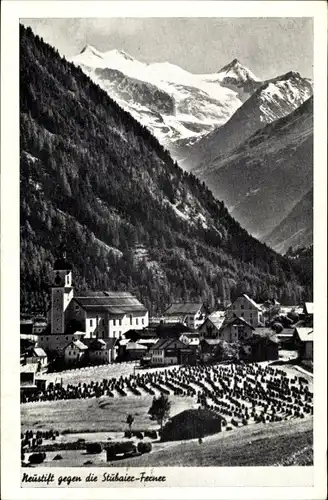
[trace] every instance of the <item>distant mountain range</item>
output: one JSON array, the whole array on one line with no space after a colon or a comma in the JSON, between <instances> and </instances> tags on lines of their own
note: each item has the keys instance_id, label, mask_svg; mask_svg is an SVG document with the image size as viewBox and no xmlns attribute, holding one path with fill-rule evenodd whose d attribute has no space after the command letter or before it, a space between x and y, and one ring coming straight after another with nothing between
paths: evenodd
<instances>
[{"instance_id":1,"label":"distant mountain range","mask_svg":"<svg viewBox=\"0 0 328 500\"><path fill-rule=\"evenodd\" d=\"M251 96L232 116L226 123L201 139L189 151L189 155L183 163L184 168L193 172L202 178L205 170L219 169L220 165L235 148L258 130L280 118L286 116L296 109L312 95L312 84L310 80L303 78L297 72L291 72L263 83Z\"/></svg>"},{"instance_id":2,"label":"distant mountain range","mask_svg":"<svg viewBox=\"0 0 328 500\"><path fill-rule=\"evenodd\" d=\"M153 135L88 78L81 69L61 58L56 51L27 29L20 27L20 180L21 310L32 312L46 312L52 266L60 248L64 248L73 267L76 289L130 290L153 312L161 311L172 301L183 300L188 301L203 300L213 307L217 297L227 300L239 293L248 293L260 301L264 294L274 296L285 303L298 303L312 295L311 284L303 279L302 270L295 271L293 262L275 252L248 234L230 214L223 203L215 199L211 191L193 175L183 171Z\"/></svg>"},{"instance_id":3,"label":"distant mountain range","mask_svg":"<svg viewBox=\"0 0 328 500\"><path fill-rule=\"evenodd\" d=\"M102 53L88 44L77 56L70 59L75 65L79 65L90 77L126 110L153 133L169 150L175 159L181 159L190 145L215 128L224 124L261 83L253 73L242 65L236 59L216 73L199 75L190 73L177 66L167 62L150 64L142 63L120 49Z\"/></svg>"},{"instance_id":4,"label":"distant mountain range","mask_svg":"<svg viewBox=\"0 0 328 500\"><path fill-rule=\"evenodd\" d=\"M123 51L117 50L102 52L89 45L70 61L78 66L126 110L153 133L185 170L192 172L207 184L216 196L224 201L238 221L255 236L261 238L272 231L278 225L312 185L312 113L310 104L302 110L295 123L291 115L290 122L278 121L291 114L313 95L312 81L293 71L268 80L262 81L236 59L220 69L217 73L196 75L168 62L150 64L142 63ZM283 127L282 131L288 130L287 135L279 132L279 127ZM270 123L273 127L265 128Z\"/></svg>"}]
</instances>

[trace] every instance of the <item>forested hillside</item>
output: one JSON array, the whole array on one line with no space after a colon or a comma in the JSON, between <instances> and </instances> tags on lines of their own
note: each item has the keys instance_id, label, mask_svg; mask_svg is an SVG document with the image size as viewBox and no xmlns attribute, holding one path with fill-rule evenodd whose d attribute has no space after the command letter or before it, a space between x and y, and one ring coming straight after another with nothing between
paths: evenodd
<instances>
[{"instance_id":1,"label":"forested hillside","mask_svg":"<svg viewBox=\"0 0 328 500\"><path fill-rule=\"evenodd\" d=\"M295 303L310 297L312 290L304 288L300 272L293 271L293 262L279 255L247 234L229 214L223 203L215 200L211 192L192 175L183 172L153 136L112 100L79 69L60 57L57 51L45 43L28 28L20 27L20 107L21 147L20 169L21 195L21 310L27 312L44 312L47 306L52 264L63 247L73 265L75 285L79 288L125 290L133 292L155 313L173 300L202 298L212 306L217 296L227 300L242 290L256 298L270 294L285 302Z\"/></svg>"}]
</instances>

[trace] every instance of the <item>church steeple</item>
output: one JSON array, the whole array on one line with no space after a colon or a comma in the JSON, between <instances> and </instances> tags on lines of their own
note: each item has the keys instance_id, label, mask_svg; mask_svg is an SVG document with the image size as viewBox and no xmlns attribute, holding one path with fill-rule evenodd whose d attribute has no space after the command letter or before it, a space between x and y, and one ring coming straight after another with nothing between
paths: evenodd
<instances>
[{"instance_id":1,"label":"church steeple","mask_svg":"<svg viewBox=\"0 0 328 500\"><path fill-rule=\"evenodd\" d=\"M65 327L65 310L73 297L72 276L72 266L66 259L66 254L63 252L60 258L55 261L53 268L51 316L51 332L54 334L60 334L64 333Z\"/></svg>"}]
</instances>

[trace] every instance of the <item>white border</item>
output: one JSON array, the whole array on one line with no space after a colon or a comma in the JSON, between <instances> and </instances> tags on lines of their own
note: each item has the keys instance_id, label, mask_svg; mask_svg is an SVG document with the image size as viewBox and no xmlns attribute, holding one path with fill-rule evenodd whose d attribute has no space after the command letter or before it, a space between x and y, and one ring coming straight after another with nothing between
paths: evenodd
<instances>
[{"instance_id":1,"label":"white border","mask_svg":"<svg viewBox=\"0 0 328 500\"><path fill-rule=\"evenodd\" d=\"M186 1L175 2L149 1L109 2L87 1L82 2L26 1L3 1L1 22L1 199L1 399L2 450L1 459L2 496L5 500L18 499L109 498L202 498L285 499L290 498L315 500L325 498L326 458L326 323L326 250L327 246L326 209L326 147L327 143L326 116L327 104L326 93L327 71L327 18L325 1L228 2ZM235 17L237 13L239 17L314 17L315 46L314 61L314 78L315 84L314 107L315 118L314 195L315 220L314 229L315 280L315 328L317 340L314 353L315 365L314 391L315 395L315 410L314 487L294 487L294 472L302 483L307 473L305 468L210 468L216 476L220 476L233 484L247 484L246 480L268 478L268 484L280 484L278 479L289 475L289 487L261 488L252 487L154 488L134 488L60 489L55 488L41 489L20 488L19 428L20 424L19 397L19 199L19 63L18 59L19 39L18 33L19 18L66 17ZM176 475L187 473L187 469L176 468ZM198 468L198 474L202 478L202 469ZM241 476L246 482L240 483Z\"/></svg>"}]
</instances>

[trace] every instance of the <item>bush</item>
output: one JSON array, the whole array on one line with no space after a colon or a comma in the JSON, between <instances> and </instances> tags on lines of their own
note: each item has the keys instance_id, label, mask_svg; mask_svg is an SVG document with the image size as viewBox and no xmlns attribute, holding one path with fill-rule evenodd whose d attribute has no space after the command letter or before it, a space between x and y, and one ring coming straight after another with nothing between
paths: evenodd
<instances>
[{"instance_id":1,"label":"bush","mask_svg":"<svg viewBox=\"0 0 328 500\"><path fill-rule=\"evenodd\" d=\"M125 442L118 442L110 443L110 444L106 446L107 461L108 461L114 458L118 455L132 455L136 453L137 449L137 448L132 441L129 441Z\"/></svg>"},{"instance_id":2,"label":"bush","mask_svg":"<svg viewBox=\"0 0 328 500\"><path fill-rule=\"evenodd\" d=\"M87 453L93 454L97 454L101 453L102 449L102 445L99 443L87 443L86 445L86 449Z\"/></svg>"},{"instance_id":3,"label":"bush","mask_svg":"<svg viewBox=\"0 0 328 500\"><path fill-rule=\"evenodd\" d=\"M198 409L196 410L187 410L173 417L162 429L161 438L162 441L170 441L188 439L193 439L216 433L221 431L221 424L222 418L215 413L207 409Z\"/></svg>"},{"instance_id":4,"label":"bush","mask_svg":"<svg viewBox=\"0 0 328 500\"><path fill-rule=\"evenodd\" d=\"M151 439L157 439L158 435L156 430L152 431L151 430L149 431L145 431L144 435L146 436L144 437L149 437Z\"/></svg>"},{"instance_id":5,"label":"bush","mask_svg":"<svg viewBox=\"0 0 328 500\"><path fill-rule=\"evenodd\" d=\"M152 449L152 444L149 442L139 442L137 447L137 451L142 454L147 453L149 453Z\"/></svg>"},{"instance_id":6,"label":"bush","mask_svg":"<svg viewBox=\"0 0 328 500\"><path fill-rule=\"evenodd\" d=\"M38 453L34 453L29 456L29 462L32 464L38 464L42 463L45 459L46 457L46 453L42 452Z\"/></svg>"},{"instance_id":7,"label":"bush","mask_svg":"<svg viewBox=\"0 0 328 500\"><path fill-rule=\"evenodd\" d=\"M124 437L127 438L129 438L129 440L132 436L133 435L131 431L125 431L124 433Z\"/></svg>"},{"instance_id":8,"label":"bush","mask_svg":"<svg viewBox=\"0 0 328 500\"><path fill-rule=\"evenodd\" d=\"M142 432L137 431L132 434L138 439L143 439L143 437L144 437Z\"/></svg>"},{"instance_id":9,"label":"bush","mask_svg":"<svg viewBox=\"0 0 328 500\"><path fill-rule=\"evenodd\" d=\"M62 460L63 457L59 454L58 454L52 459L55 460Z\"/></svg>"}]
</instances>

